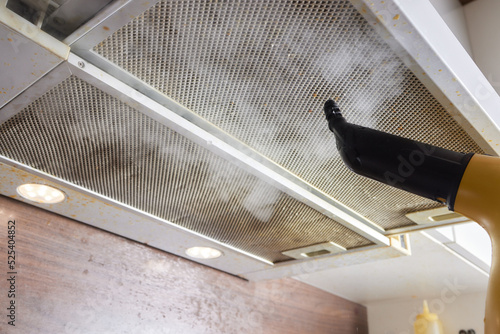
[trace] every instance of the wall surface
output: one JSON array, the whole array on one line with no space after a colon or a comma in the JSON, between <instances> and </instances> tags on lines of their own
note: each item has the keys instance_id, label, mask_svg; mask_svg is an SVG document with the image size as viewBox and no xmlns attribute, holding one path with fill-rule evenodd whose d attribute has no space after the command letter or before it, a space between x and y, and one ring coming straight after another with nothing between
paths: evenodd
<instances>
[{"instance_id":1,"label":"wall surface","mask_svg":"<svg viewBox=\"0 0 500 334\"><path fill-rule=\"evenodd\" d=\"M0 333L62 333L72 334L101 333L343 333L368 333L366 308L292 279L260 282L249 282L88 226L5 197L0 197L0 275ZM14 226L8 221L15 221L15 235L10 250L15 250L15 264L9 269L6 261L9 249L8 226ZM12 300L15 307L14 312L7 310ZM7 321L14 321L15 327L9 325ZM12 315L14 320L7 318L8 313ZM9 289L15 296L8 296Z\"/></svg>"},{"instance_id":2,"label":"wall surface","mask_svg":"<svg viewBox=\"0 0 500 334\"><path fill-rule=\"evenodd\" d=\"M443 325L445 334L457 334L461 329L465 330L474 329L476 333L484 333L484 317L486 293L461 294L463 286L456 282L450 282L449 286L444 285L442 295L435 298L430 298L427 300L429 305L430 311L437 314ZM416 300L374 302L367 304L370 334L414 334L413 323L417 314L422 312L423 300L415 299Z\"/></svg>"},{"instance_id":3,"label":"wall surface","mask_svg":"<svg viewBox=\"0 0 500 334\"><path fill-rule=\"evenodd\" d=\"M473 52L469 35L467 22L465 17L464 8L461 4L459 0L429 0L440 15L446 23L455 36L460 42L464 48L472 58Z\"/></svg>"},{"instance_id":4,"label":"wall surface","mask_svg":"<svg viewBox=\"0 0 500 334\"><path fill-rule=\"evenodd\" d=\"M500 95L500 66L498 60L500 56L500 21L498 18L500 11L500 1L496 0L481 0L479 1L474 1L464 6L465 15L468 28L474 60L485 76Z\"/></svg>"}]
</instances>

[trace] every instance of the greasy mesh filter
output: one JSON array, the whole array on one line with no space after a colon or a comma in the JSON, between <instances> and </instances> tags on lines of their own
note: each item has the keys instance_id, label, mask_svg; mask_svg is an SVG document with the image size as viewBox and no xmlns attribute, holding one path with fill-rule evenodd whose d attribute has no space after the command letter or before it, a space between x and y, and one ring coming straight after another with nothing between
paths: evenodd
<instances>
[{"instance_id":1,"label":"greasy mesh filter","mask_svg":"<svg viewBox=\"0 0 500 334\"><path fill-rule=\"evenodd\" d=\"M373 243L349 229L280 191L148 117L76 77L70 77L9 120L0 126L0 154L40 170L222 242L274 262L290 259L279 252L286 250L328 241L333 241L349 249Z\"/></svg>"},{"instance_id":2,"label":"greasy mesh filter","mask_svg":"<svg viewBox=\"0 0 500 334\"><path fill-rule=\"evenodd\" d=\"M157 89L319 189L386 229L413 225L404 215L409 212L432 208L439 204L358 176L347 170L336 151L333 135L329 132L321 108L328 98L336 99L348 121L450 149L465 152L483 152L382 40L349 1L267 1L257 5L254 1L161 1L95 47L94 51Z\"/></svg>"}]
</instances>

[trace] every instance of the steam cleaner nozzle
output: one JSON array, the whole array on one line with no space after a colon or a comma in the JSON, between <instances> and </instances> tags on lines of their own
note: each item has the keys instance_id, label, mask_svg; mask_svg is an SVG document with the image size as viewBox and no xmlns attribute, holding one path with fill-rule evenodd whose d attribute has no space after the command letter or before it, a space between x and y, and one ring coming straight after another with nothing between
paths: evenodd
<instances>
[{"instance_id":1,"label":"steam cleaner nozzle","mask_svg":"<svg viewBox=\"0 0 500 334\"><path fill-rule=\"evenodd\" d=\"M448 205L449 209L453 210L456 193L465 168L473 154L464 154L426 144L350 123L346 121L334 100L328 100L323 107L330 129L335 135L337 148L347 167L356 173L381 182Z\"/></svg>"},{"instance_id":2,"label":"steam cleaner nozzle","mask_svg":"<svg viewBox=\"0 0 500 334\"><path fill-rule=\"evenodd\" d=\"M332 117L342 117L342 115L338 106L335 101L330 99L331 100L326 101L325 105L324 106L324 110L326 118L328 119Z\"/></svg>"}]
</instances>

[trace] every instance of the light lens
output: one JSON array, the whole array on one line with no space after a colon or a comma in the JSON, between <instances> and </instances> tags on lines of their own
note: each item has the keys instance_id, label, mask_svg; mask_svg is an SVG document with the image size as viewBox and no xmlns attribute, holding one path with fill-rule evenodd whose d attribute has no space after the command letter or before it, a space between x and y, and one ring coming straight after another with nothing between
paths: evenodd
<instances>
[{"instance_id":1,"label":"light lens","mask_svg":"<svg viewBox=\"0 0 500 334\"><path fill-rule=\"evenodd\" d=\"M61 191L57 189L47 185L39 184L25 184L17 187L17 192L24 198L38 203L49 204L53 204L61 202L65 200L65 194Z\"/></svg>"},{"instance_id":2,"label":"light lens","mask_svg":"<svg viewBox=\"0 0 500 334\"><path fill-rule=\"evenodd\" d=\"M191 257L198 259L213 259L222 256L222 252L216 249L209 247L192 247L186 250L186 254Z\"/></svg>"}]
</instances>

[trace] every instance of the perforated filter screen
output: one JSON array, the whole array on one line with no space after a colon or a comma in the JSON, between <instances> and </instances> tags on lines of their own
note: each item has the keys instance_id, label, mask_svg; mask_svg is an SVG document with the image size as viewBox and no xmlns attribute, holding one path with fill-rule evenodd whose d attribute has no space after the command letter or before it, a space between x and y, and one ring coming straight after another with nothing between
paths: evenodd
<instances>
[{"instance_id":1,"label":"perforated filter screen","mask_svg":"<svg viewBox=\"0 0 500 334\"><path fill-rule=\"evenodd\" d=\"M274 262L288 260L280 252L285 250L328 241L333 241L347 248L369 245L370 241L278 190L146 116L76 77L70 77L0 127L0 154L53 175L232 246Z\"/></svg>"},{"instance_id":2,"label":"perforated filter screen","mask_svg":"<svg viewBox=\"0 0 500 334\"><path fill-rule=\"evenodd\" d=\"M437 207L436 203L358 176L347 170L336 151L333 135L328 130L322 112L323 103L329 98L336 99L348 121L450 149L466 152L482 152L476 144L391 50L348 1L268 1L258 4L254 1L214 1L194 0L160 2L95 47L94 51L162 92L314 186L386 229L413 225L404 215L409 212Z\"/></svg>"}]
</instances>

